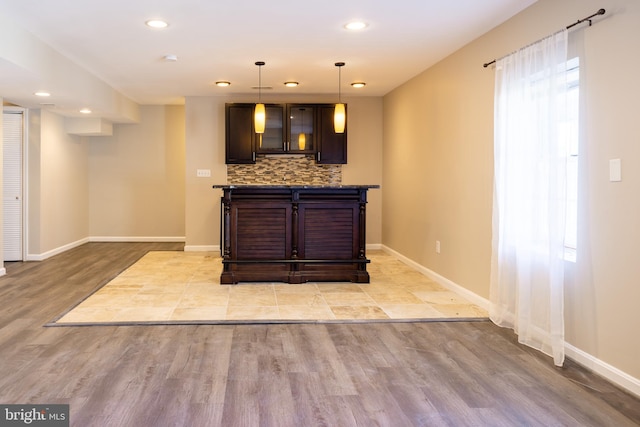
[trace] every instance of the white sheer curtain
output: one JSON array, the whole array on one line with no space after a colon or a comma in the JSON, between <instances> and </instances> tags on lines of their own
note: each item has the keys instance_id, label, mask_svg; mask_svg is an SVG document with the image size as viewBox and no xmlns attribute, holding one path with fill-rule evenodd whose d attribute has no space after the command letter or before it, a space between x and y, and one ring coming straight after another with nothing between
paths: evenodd
<instances>
[{"instance_id":1,"label":"white sheer curtain","mask_svg":"<svg viewBox=\"0 0 640 427\"><path fill-rule=\"evenodd\" d=\"M564 117L566 82L567 44L568 32L564 30L497 61L495 82L494 191L490 319L498 325L514 329L520 342L552 356L555 364L561 366L564 360L564 325L563 312L565 211L566 207L566 164L568 147L561 136L561 123Z\"/></svg>"}]
</instances>

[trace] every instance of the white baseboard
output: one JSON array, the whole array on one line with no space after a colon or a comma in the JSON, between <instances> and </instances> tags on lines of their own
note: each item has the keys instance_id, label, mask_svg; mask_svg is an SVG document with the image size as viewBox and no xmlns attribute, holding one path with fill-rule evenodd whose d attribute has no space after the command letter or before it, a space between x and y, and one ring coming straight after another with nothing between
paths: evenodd
<instances>
[{"instance_id":1,"label":"white baseboard","mask_svg":"<svg viewBox=\"0 0 640 427\"><path fill-rule=\"evenodd\" d=\"M570 344L565 342L565 352L566 356L587 369L603 377L611 382L635 395L640 397L640 380L575 347ZM490 301L474 293L425 267L408 258L386 246L382 245L382 249L399 260L417 270L446 288L458 293L475 304L489 311Z\"/></svg>"},{"instance_id":2,"label":"white baseboard","mask_svg":"<svg viewBox=\"0 0 640 427\"><path fill-rule=\"evenodd\" d=\"M27 254L25 261L41 261L58 254L88 242L186 242L185 236L166 236L154 237L126 236L91 236L46 252L41 254ZM196 252L200 251L205 252L220 252L220 245L187 245L183 248L185 252L190 251ZM369 250L377 250L382 249L382 244L371 244L366 247Z\"/></svg>"},{"instance_id":3,"label":"white baseboard","mask_svg":"<svg viewBox=\"0 0 640 427\"><path fill-rule=\"evenodd\" d=\"M184 250L186 252L215 252L220 253L220 246L218 245L185 245Z\"/></svg>"},{"instance_id":4,"label":"white baseboard","mask_svg":"<svg viewBox=\"0 0 640 427\"><path fill-rule=\"evenodd\" d=\"M386 246L381 245L382 250L397 258L399 260L415 269L444 287L457 293L464 297L469 301L486 310L489 310L490 301L474 293L450 280L427 268L408 258Z\"/></svg>"},{"instance_id":5,"label":"white baseboard","mask_svg":"<svg viewBox=\"0 0 640 427\"><path fill-rule=\"evenodd\" d=\"M640 380L589 354L565 342L565 348L566 356L588 369L596 373L640 398Z\"/></svg>"},{"instance_id":6,"label":"white baseboard","mask_svg":"<svg viewBox=\"0 0 640 427\"><path fill-rule=\"evenodd\" d=\"M27 254L25 261L42 261L51 257L59 254L69 250L86 243L91 240L88 238L84 238L45 252L40 254Z\"/></svg>"},{"instance_id":7,"label":"white baseboard","mask_svg":"<svg viewBox=\"0 0 640 427\"><path fill-rule=\"evenodd\" d=\"M118 236L93 236L89 237L89 242L185 242L186 238L182 236Z\"/></svg>"},{"instance_id":8,"label":"white baseboard","mask_svg":"<svg viewBox=\"0 0 640 427\"><path fill-rule=\"evenodd\" d=\"M40 254L27 254L25 260L26 261L42 261L51 257L69 250L86 243L91 242L183 242L187 239L181 236L159 237L141 237L135 236L131 237L123 236L91 236L59 247Z\"/></svg>"}]
</instances>

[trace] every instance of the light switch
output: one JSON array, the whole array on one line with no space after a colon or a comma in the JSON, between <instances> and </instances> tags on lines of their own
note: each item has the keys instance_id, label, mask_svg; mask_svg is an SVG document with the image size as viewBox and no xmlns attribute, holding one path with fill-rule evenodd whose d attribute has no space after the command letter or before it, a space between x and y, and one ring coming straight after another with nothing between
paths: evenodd
<instances>
[{"instance_id":1,"label":"light switch","mask_svg":"<svg viewBox=\"0 0 640 427\"><path fill-rule=\"evenodd\" d=\"M616 182L621 181L621 159L611 159L609 163L610 168L609 173L610 171L610 181L612 182Z\"/></svg>"},{"instance_id":2,"label":"light switch","mask_svg":"<svg viewBox=\"0 0 640 427\"><path fill-rule=\"evenodd\" d=\"M209 169L197 169L197 177L211 177L211 170Z\"/></svg>"}]
</instances>

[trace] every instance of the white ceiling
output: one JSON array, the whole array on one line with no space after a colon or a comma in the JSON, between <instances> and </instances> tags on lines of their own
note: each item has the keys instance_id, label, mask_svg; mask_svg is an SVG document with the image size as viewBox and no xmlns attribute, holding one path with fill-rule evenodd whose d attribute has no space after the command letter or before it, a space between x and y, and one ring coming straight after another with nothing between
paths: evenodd
<instances>
[{"instance_id":1,"label":"white ceiling","mask_svg":"<svg viewBox=\"0 0 640 427\"><path fill-rule=\"evenodd\" d=\"M321 1L261 0L0 0L0 14L29 31L77 64L85 68L115 89L139 104L183 104L185 96L202 96L257 93L258 67L253 64L259 60L267 62L262 69L262 86L273 86L262 93L336 94L338 85L338 71L333 63L343 61L341 90L343 95L381 96L532 4L537 0L327 0ZM13 78L11 92L31 96L37 88L29 87L30 79ZM354 18L365 21L369 26L358 32L349 32L342 26ZM149 18L162 18L170 23L165 30L150 29L144 25ZM229 80L232 84L227 89L214 86L215 80ZM348 84L357 80L368 83L364 89L353 89ZM300 81L298 88L285 88L283 83L288 80ZM176 55L178 59L175 63L163 60L164 55ZM0 97L3 88L0 77ZM487 52L487 60L494 53Z\"/></svg>"}]
</instances>

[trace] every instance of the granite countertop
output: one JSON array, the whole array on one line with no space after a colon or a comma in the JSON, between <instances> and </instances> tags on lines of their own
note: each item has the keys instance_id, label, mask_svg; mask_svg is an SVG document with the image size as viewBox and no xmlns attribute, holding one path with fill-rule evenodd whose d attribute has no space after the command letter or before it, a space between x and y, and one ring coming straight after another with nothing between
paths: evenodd
<instances>
[{"instance_id":1,"label":"granite countertop","mask_svg":"<svg viewBox=\"0 0 640 427\"><path fill-rule=\"evenodd\" d=\"M361 189L365 188L372 189L380 188L380 185L307 185L293 184L289 185L283 184L272 184L274 185L266 184L215 184L212 188L229 189L247 189L251 188L258 189L327 189Z\"/></svg>"}]
</instances>

